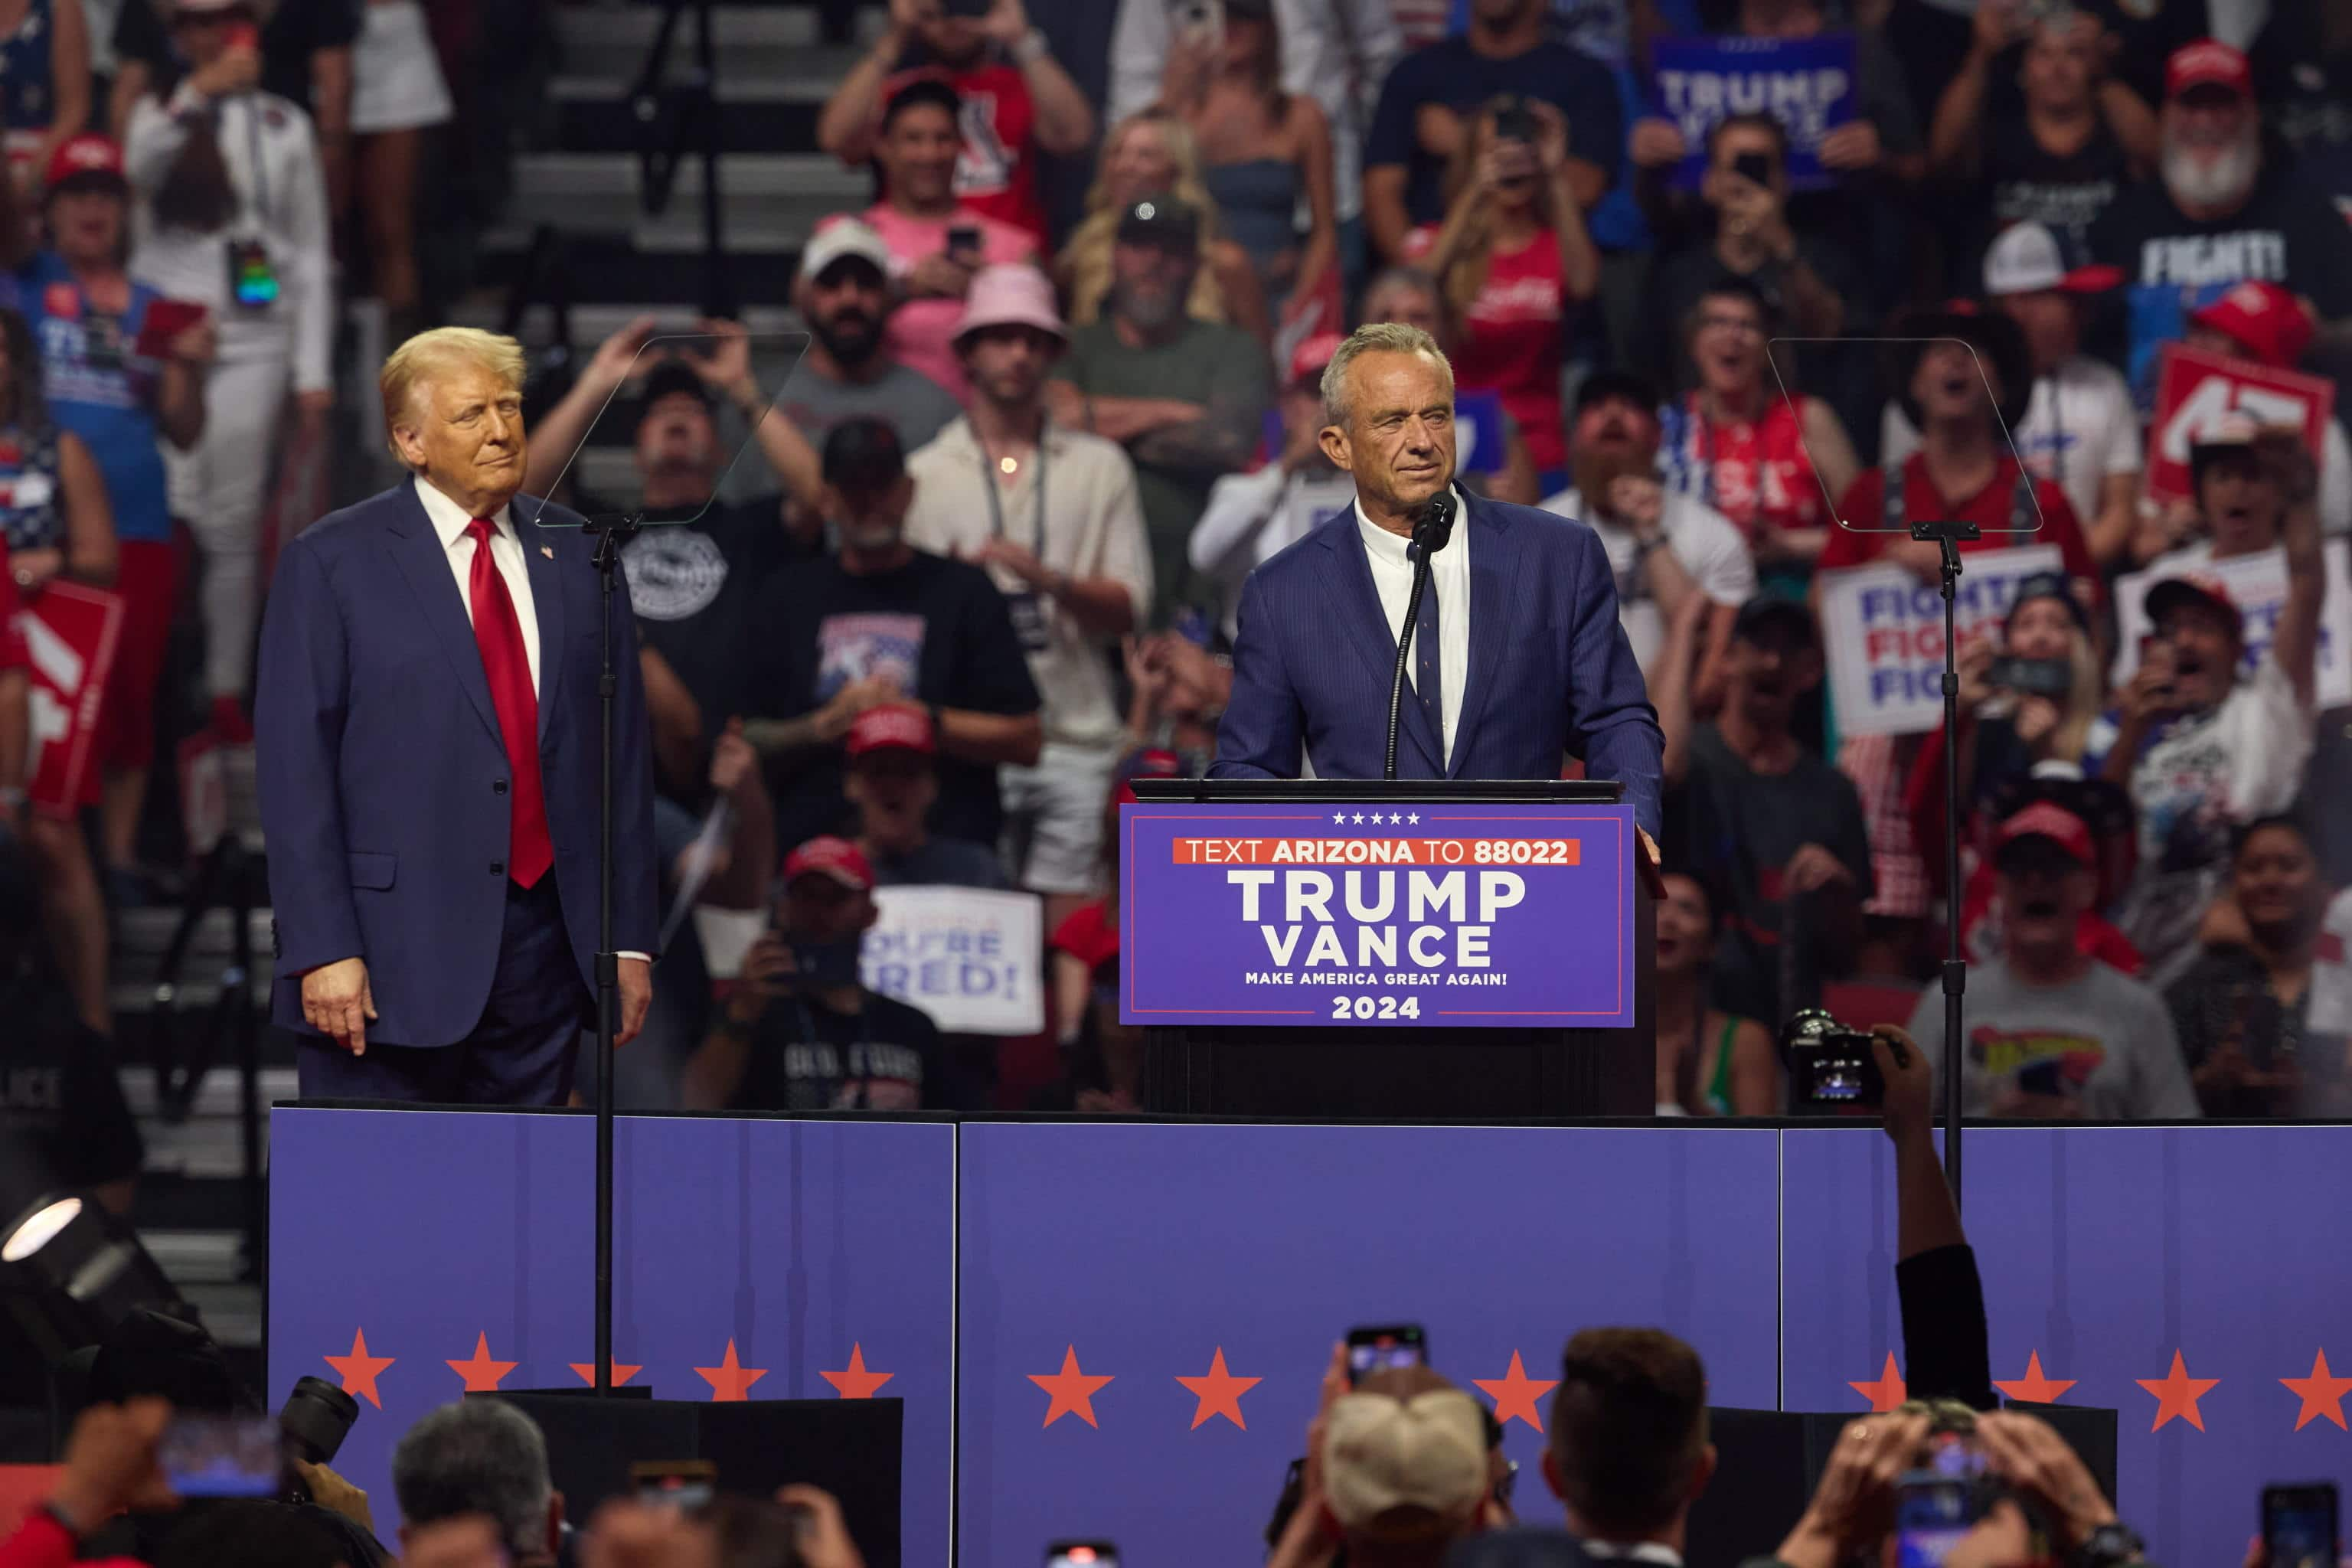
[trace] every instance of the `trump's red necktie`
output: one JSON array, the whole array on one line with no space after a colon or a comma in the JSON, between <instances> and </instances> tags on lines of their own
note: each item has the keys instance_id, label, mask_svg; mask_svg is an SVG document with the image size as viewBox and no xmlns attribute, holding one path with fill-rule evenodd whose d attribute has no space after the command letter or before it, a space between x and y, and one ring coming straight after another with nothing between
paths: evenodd
<instances>
[{"instance_id":1,"label":"trump's red necktie","mask_svg":"<svg viewBox=\"0 0 2352 1568\"><path fill-rule=\"evenodd\" d=\"M537 743L537 699L519 617L504 579L491 555L495 526L488 519L472 519L467 532L476 543L468 577L471 619L510 768L510 843L507 871L517 885L532 888L552 863L552 850L545 814Z\"/></svg>"}]
</instances>

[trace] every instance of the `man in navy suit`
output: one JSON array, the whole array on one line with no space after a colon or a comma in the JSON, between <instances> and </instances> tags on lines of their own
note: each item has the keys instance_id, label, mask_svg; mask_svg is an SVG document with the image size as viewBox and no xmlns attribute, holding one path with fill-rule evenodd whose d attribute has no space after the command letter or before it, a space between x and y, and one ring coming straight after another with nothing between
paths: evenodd
<instances>
[{"instance_id":1,"label":"man in navy suit","mask_svg":"<svg viewBox=\"0 0 2352 1568\"><path fill-rule=\"evenodd\" d=\"M259 793L278 937L273 1018L299 1034L303 1096L446 1102L556 1105L569 1097L579 1037L593 1022L599 899L599 579L578 516L518 494L526 455L520 395L525 358L514 340L467 329L438 329L408 340L386 362L379 379L391 444L415 478L314 524L281 552L262 631L255 720ZM647 1009L656 915L648 730L625 587L613 598L617 682L614 933L621 1007L617 1040L634 1037Z\"/></svg>"},{"instance_id":2,"label":"man in navy suit","mask_svg":"<svg viewBox=\"0 0 2352 1568\"><path fill-rule=\"evenodd\" d=\"M1454 488L1455 442L1452 369L1427 332L1397 322L1362 326L1343 343L1323 374L1324 452L1355 479L1357 503L1257 567L1240 596L1232 694L1220 731L1214 778L1297 777L1305 757L1321 778L1377 779L1384 774L1389 701L1399 637L1414 575L1410 539L1435 497L1451 493L1457 511L1449 543L1435 551L1416 627L1401 725L1397 775L1405 778L1535 779L1558 777L1564 755L1581 756L1591 778L1621 780L1639 825L1654 837L1659 827L1663 738L1618 616L1614 579L1603 545L1590 528L1536 509L1465 497Z\"/></svg>"}]
</instances>

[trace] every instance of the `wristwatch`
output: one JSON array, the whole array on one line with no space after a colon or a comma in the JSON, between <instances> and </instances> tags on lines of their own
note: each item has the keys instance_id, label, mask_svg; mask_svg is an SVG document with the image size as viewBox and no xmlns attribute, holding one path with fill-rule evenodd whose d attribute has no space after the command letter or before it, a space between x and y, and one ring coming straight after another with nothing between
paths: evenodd
<instances>
[{"instance_id":1,"label":"wristwatch","mask_svg":"<svg viewBox=\"0 0 2352 1568\"><path fill-rule=\"evenodd\" d=\"M2145 1549L2145 1542L2133 1530L2119 1522L2111 1522L2096 1527L2075 1550L2070 1560L2069 1568L2115 1568L2140 1560Z\"/></svg>"},{"instance_id":2,"label":"wristwatch","mask_svg":"<svg viewBox=\"0 0 2352 1568\"><path fill-rule=\"evenodd\" d=\"M1042 29L1033 26L1011 48L1010 53L1015 63L1025 66L1046 55L1050 47L1049 40Z\"/></svg>"}]
</instances>

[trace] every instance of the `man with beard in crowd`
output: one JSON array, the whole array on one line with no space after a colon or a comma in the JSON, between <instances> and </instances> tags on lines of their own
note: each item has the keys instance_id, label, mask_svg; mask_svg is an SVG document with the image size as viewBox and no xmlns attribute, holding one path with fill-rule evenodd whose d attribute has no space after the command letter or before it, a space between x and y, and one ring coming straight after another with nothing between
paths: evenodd
<instances>
[{"instance_id":1,"label":"man with beard in crowd","mask_svg":"<svg viewBox=\"0 0 2352 1568\"><path fill-rule=\"evenodd\" d=\"M892 306L889 250L879 234L860 219L849 218L832 223L814 236L803 250L793 300L813 339L777 396L776 408L819 447L835 426L852 417L877 417L892 426L906 451L921 448L961 412L958 403L941 385L885 352L885 329Z\"/></svg>"},{"instance_id":2,"label":"man with beard in crowd","mask_svg":"<svg viewBox=\"0 0 2352 1568\"><path fill-rule=\"evenodd\" d=\"M1702 595L1710 604L1699 642L1704 665L1714 666L1727 649L1733 619L1759 588L1755 566L1741 535L1727 518L1694 496L1666 491L1657 471L1660 443L1659 399L1652 384L1626 372L1601 372L1580 384L1571 421L1573 487L1544 500L1545 510L1580 520L1600 535L1618 585L1619 616L1645 678L1666 641L1665 631L1691 594ZM1702 677L1700 689L1713 690L1714 681Z\"/></svg>"},{"instance_id":3,"label":"man with beard in crowd","mask_svg":"<svg viewBox=\"0 0 2352 1568\"><path fill-rule=\"evenodd\" d=\"M1213 597L1204 582L1197 594L1189 559L1189 540L1217 478L1246 468L1263 437L1262 418L1272 396L1270 367L1258 342L1240 328L1192 317L1185 310L1199 261L1199 213L1182 201L1162 195L1139 199L1123 216L1114 240L1112 289L1101 320L1072 329L1066 351L1047 386L1047 405L1054 423L1120 442L1133 461L1150 548L1157 619L1164 624L1179 607Z\"/></svg>"},{"instance_id":4,"label":"man with beard in crowd","mask_svg":"<svg viewBox=\"0 0 2352 1568\"><path fill-rule=\"evenodd\" d=\"M2098 260L2123 268L2131 305L2129 374L2144 395L2150 386L2157 345L2181 337L2186 312L2203 301L2201 292L2252 279L2277 283L2307 303L2324 329L2352 318L2352 232L2324 195L2294 179L2288 169L2267 166L2248 62L2238 50L2209 37L2175 52L2168 65L2158 179L2134 184L2114 202L2092 230L2092 250Z\"/></svg>"}]
</instances>

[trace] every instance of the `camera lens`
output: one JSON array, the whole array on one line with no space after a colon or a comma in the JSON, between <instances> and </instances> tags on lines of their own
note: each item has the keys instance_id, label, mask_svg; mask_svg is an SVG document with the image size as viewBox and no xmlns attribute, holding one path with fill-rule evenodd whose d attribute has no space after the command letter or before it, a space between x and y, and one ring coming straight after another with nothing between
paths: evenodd
<instances>
[{"instance_id":1,"label":"camera lens","mask_svg":"<svg viewBox=\"0 0 2352 1568\"><path fill-rule=\"evenodd\" d=\"M331 1464L358 1415L356 1399L335 1385L318 1377L307 1375L299 1378L280 1413L279 1422L290 1452L310 1465Z\"/></svg>"}]
</instances>

